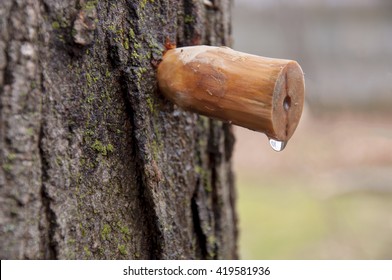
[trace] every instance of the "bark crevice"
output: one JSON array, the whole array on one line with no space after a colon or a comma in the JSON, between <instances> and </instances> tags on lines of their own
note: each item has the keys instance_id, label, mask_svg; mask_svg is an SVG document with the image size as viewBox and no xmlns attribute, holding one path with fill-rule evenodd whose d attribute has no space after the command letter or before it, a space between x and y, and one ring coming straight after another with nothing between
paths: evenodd
<instances>
[{"instance_id":1,"label":"bark crevice","mask_svg":"<svg viewBox=\"0 0 392 280\"><path fill-rule=\"evenodd\" d=\"M10 35L13 31L12 30L13 25L11 21L13 12L17 5L16 2L13 1L10 8L9 9L8 14L5 21L6 25L4 29L1 34L1 39L5 45L4 49L5 57L5 65L3 69L3 84L0 84L1 88L1 92L3 92L3 87L7 85L12 85L13 81L13 75L10 66L10 61L12 61L11 57L10 56L11 50L10 46L11 42Z\"/></svg>"},{"instance_id":2,"label":"bark crevice","mask_svg":"<svg viewBox=\"0 0 392 280\"><path fill-rule=\"evenodd\" d=\"M129 116L131 125L132 150L131 152L134 156L136 161L135 168L136 179L139 192L140 205L145 206L144 210L147 232L144 234L149 238L148 242L149 246L150 259L160 259L162 255L162 249L161 238L162 234L159 228L157 215L154 209L155 205L147 181L148 179L145 173L145 165L143 156L140 154L140 150L144 150L137 136L137 124L135 115L138 109L133 106L130 99L131 92L127 86L128 80L124 73L122 73L119 80L122 87L122 94L126 109L127 116Z\"/></svg>"},{"instance_id":3,"label":"bark crevice","mask_svg":"<svg viewBox=\"0 0 392 280\"><path fill-rule=\"evenodd\" d=\"M200 255L200 259L207 259L208 252L207 247L207 238L204 232L203 231L201 224L202 222L199 213L199 211L197 203L197 198L198 188L200 187L199 183L198 183L191 201L191 205L193 222L194 229L196 237L196 248L197 246L196 252Z\"/></svg>"},{"instance_id":4,"label":"bark crevice","mask_svg":"<svg viewBox=\"0 0 392 280\"><path fill-rule=\"evenodd\" d=\"M209 167L211 171L211 179L210 177L212 192L212 212L214 219L214 234L217 235L221 234L221 223L222 225L221 216L221 198L219 182L220 178L218 173L218 169L221 163L221 152L219 151L220 147L219 145L220 133L217 133L218 126L214 125L215 120L210 120L210 130L208 146L209 160ZM217 243L214 243L213 250L213 255L215 258L220 255L218 253ZM218 241L220 236L215 236Z\"/></svg>"},{"instance_id":5,"label":"bark crevice","mask_svg":"<svg viewBox=\"0 0 392 280\"><path fill-rule=\"evenodd\" d=\"M44 259L49 259L54 260L58 259L58 245L55 239L55 234L57 226L57 221L56 215L51 206L51 199L49 195L46 187L48 176L47 171L49 167L44 150L43 145L44 134L43 129L43 125L41 125L38 142L39 144L39 152L41 167L41 192L40 190L41 198L42 208L40 220L41 222L41 238L40 242Z\"/></svg>"}]
</instances>

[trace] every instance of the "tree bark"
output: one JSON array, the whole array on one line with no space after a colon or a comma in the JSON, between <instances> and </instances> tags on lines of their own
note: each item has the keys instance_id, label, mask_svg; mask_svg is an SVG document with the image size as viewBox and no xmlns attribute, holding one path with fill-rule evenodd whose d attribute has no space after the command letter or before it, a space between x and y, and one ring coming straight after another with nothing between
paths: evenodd
<instances>
[{"instance_id":1,"label":"tree bark","mask_svg":"<svg viewBox=\"0 0 392 280\"><path fill-rule=\"evenodd\" d=\"M230 0L200 1L148 0L94 1L22 0L2 0L0 11L0 218L0 259L237 259L236 244L237 237L233 175L231 169L231 157L234 140L230 125L181 110L159 95L156 78L156 66L161 58L166 40L181 46L200 44L217 45L230 45Z\"/></svg>"}]
</instances>

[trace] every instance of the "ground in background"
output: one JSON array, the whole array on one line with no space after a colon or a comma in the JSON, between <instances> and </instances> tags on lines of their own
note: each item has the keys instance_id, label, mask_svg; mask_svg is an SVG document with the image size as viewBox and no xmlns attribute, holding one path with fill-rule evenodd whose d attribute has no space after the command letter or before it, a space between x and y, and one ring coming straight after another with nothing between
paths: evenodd
<instances>
[{"instance_id":1,"label":"ground in background","mask_svg":"<svg viewBox=\"0 0 392 280\"><path fill-rule=\"evenodd\" d=\"M234 158L238 192L238 208L240 224L240 251L243 259L392 259L392 253L392 175L392 115L382 115L351 113L329 113L318 116L305 111L299 127L285 150L279 153L273 151L269 146L266 136L252 131L235 127L237 142Z\"/></svg>"}]
</instances>

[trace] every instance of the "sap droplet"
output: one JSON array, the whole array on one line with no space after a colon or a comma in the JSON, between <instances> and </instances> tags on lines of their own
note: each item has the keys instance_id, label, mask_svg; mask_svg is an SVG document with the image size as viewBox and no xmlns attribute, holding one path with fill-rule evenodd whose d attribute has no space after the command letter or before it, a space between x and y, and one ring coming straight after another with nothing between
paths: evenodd
<instances>
[{"instance_id":1,"label":"sap droplet","mask_svg":"<svg viewBox=\"0 0 392 280\"><path fill-rule=\"evenodd\" d=\"M270 146L271 146L273 150L278 152L282 151L285 147L287 143L288 142L280 141L276 140L271 138L272 139L269 139Z\"/></svg>"}]
</instances>

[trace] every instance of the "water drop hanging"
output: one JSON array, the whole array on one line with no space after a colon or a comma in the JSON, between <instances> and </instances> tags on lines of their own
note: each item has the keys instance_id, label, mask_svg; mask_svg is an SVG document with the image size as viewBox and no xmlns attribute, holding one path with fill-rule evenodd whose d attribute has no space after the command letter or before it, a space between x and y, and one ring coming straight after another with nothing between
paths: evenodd
<instances>
[{"instance_id":1,"label":"water drop hanging","mask_svg":"<svg viewBox=\"0 0 392 280\"><path fill-rule=\"evenodd\" d=\"M278 152L282 151L285 147L287 143L288 142L280 141L276 140L271 138L272 139L269 139L270 146L271 146L273 150Z\"/></svg>"}]
</instances>

